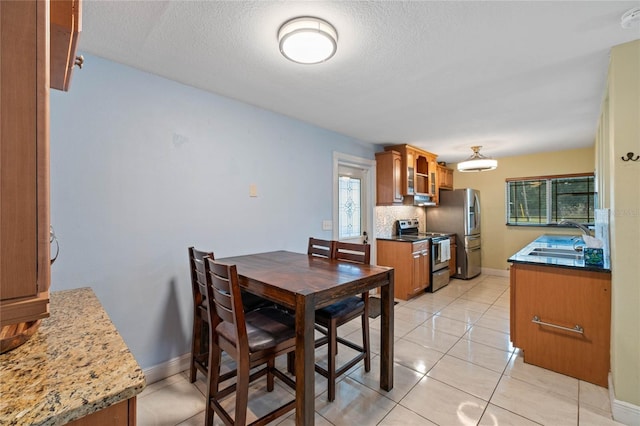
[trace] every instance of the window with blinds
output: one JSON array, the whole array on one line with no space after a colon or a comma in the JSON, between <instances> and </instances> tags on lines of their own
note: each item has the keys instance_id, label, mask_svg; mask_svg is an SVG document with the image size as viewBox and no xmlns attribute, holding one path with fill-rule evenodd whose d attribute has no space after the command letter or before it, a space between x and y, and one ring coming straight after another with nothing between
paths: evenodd
<instances>
[{"instance_id":1,"label":"window with blinds","mask_svg":"<svg viewBox=\"0 0 640 426\"><path fill-rule=\"evenodd\" d=\"M575 175L565 175L506 179L506 220L508 225L540 226L557 224L563 220L570 220L591 226L594 222L594 212L596 201L594 174L579 174Z\"/></svg>"}]
</instances>

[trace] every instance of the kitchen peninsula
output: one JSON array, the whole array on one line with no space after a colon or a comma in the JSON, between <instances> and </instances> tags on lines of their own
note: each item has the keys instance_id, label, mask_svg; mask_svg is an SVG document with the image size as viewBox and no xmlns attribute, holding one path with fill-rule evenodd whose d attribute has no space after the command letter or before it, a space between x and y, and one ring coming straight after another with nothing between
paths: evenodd
<instances>
[{"instance_id":1,"label":"kitchen peninsula","mask_svg":"<svg viewBox=\"0 0 640 426\"><path fill-rule=\"evenodd\" d=\"M142 391L146 384L144 374L92 290L88 288L52 292L50 302L51 316L43 320L38 332L24 344L0 356L0 392L2 399L0 406L0 425L59 425L69 423L76 426L85 425L134 425L136 421L136 395Z\"/></svg>"},{"instance_id":2,"label":"kitchen peninsula","mask_svg":"<svg viewBox=\"0 0 640 426\"><path fill-rule=\"evenodd\" d=\"M611 272L607 258L602 266L587 265L579 246L580 238L572 235L542 235L508 259L512 265L510 269L510 284L511 310L510 314L511 340L514 346L524 351L524 361L529 363L602 386L607 388L610 362L611 286Z\"/></svg>"}]
</instances>

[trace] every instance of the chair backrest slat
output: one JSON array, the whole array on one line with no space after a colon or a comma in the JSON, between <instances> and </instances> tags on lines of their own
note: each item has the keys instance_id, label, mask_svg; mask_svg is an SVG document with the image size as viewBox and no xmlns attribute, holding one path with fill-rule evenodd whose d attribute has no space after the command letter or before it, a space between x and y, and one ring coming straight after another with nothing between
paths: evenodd
<instances>
[{"instance_id":1,"label":"chair backrest slat","mask_svg":"<svg viewBox=\"0 0 640 426\"><path fill-rule=\"evenodd\" d=\"M330 258L334 249L334 241L320 239L309 237L308 248L307 254L311 256Z\"/></svg>"},{"instance_id":2,"label":"chair backrest slat","mask_svg":"<svg viewBox=\"0 0 640 426\"><path fill-rule=\"evenodd\" d=\"M366 244L351 243L338 241L334 242L331 258L338 260L346 261L355 263L370 264L370 245Z\"/></svg>"}]
</instances>

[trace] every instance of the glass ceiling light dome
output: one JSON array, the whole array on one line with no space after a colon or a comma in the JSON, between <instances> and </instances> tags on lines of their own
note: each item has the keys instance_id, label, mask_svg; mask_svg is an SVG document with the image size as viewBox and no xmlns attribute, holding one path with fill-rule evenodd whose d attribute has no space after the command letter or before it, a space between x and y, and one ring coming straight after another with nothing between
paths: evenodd
<instances>
[{"instance_id":1,"label":"glass ceiling light dome","mask_svg":"<svg viewBox=\"0 0 640 426\"><path fill-rule=\"evenodd\" d=\"M337 32L333 26L327 22L319 18L311 17L298 17L284 23L280 28L278 32L278 37L280 52L288 59L294 62L304 64L315 64L323 62L331 58L335 53L337 49Z\"/></svg>"},{"instance_id":2,"label":"glass ceiling light dome","mask_svg":"<svg viewBox=\"0 0 640 426\"><path fill-rule=\"evenodd\" d=\"M492 159L484 156L479 153L481 146L472 146L471 148L474 153L466 160L457 164L457 170L461 172L486 171L493 170L497 168L497 160Z\"/></svg>"}]
</instances>

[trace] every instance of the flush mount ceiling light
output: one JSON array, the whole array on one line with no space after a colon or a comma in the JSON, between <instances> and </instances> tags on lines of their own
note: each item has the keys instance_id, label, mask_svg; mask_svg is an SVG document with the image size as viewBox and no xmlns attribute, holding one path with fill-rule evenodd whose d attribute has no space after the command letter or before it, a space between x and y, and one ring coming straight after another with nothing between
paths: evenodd
<instances>
[{"instance_id":1,"label":"flush mount ceiling light","mask_svg":"<svg viewBox=\"0 0 640 426\"><path fill-rule=\"evenodd\" d=\"M481 146L472 146L473 154L466 160L457 164L457 170L461 172L485 171L497 169L497 160L492 159L484 156L479 153Z\"/></svg>"},{"instance_id":2,"label":"flush mount ceiling light","mask_svg":"<svg viewBox=\"0 0 640 426\"><path fill-rule=\"evenodd\" d=\"M280 52L288 59L294 62L304 64L315 64L323 62L331 58L335 53L337 49L337 33L334 27L327 22L321 19L313 17L298 17L284 23L280 28L278 32L278 37Z\"/></svg>"}]
</instances>

